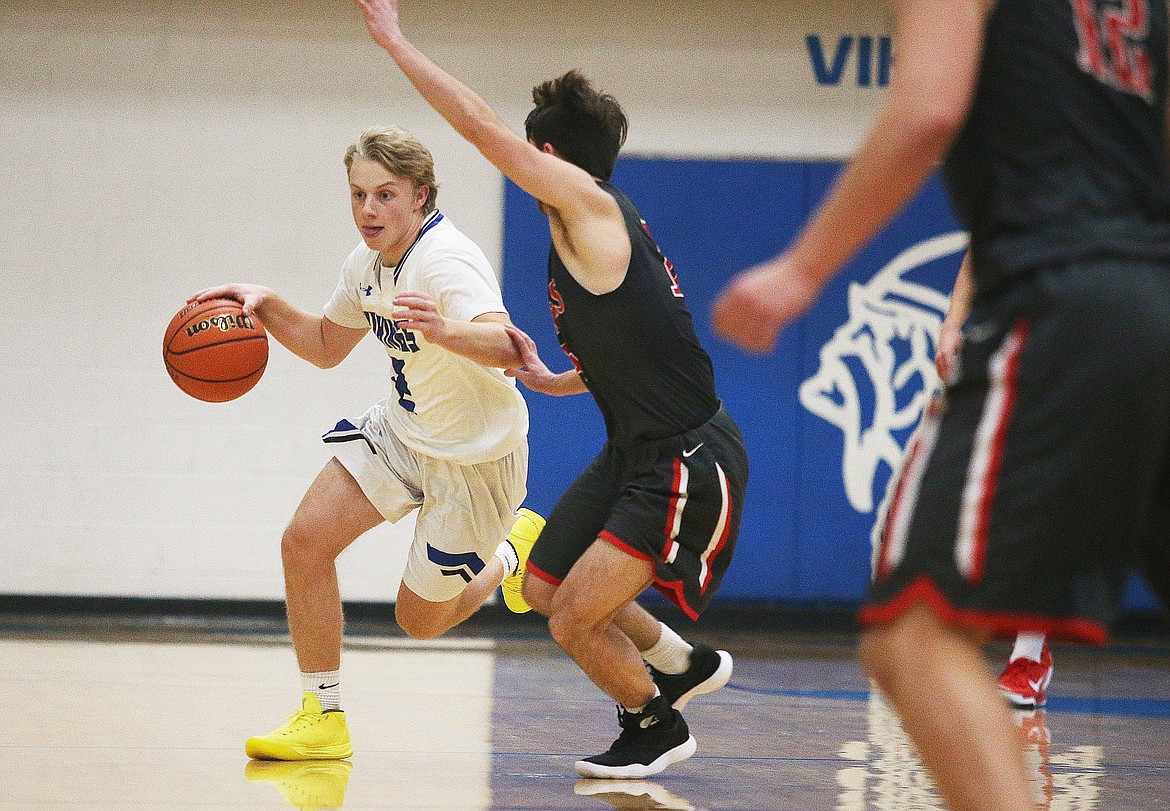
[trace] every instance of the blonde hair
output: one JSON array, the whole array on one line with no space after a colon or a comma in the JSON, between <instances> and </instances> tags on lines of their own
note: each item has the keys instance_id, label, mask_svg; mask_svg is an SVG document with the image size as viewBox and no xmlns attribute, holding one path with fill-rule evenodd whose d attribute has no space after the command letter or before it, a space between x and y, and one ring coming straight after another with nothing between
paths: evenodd
<instances>
[{"instance_id":1,"label":"blonde hair","mask_svg":"<svg viewBox=\"0 0 1170 811\"><path fill-rule=\"evenodd\" d=\"M439 187L435 179L433 158L430 152L413 134L397 126L369 128L359 135L357 142L348 147L344 156L344 163L348 175L355 159L361 158L375 161L392 174L410 179L416 188L423 186L428 187L429 193L423 209L427 213L434 211Z\"/></svg>"}]
</instances>

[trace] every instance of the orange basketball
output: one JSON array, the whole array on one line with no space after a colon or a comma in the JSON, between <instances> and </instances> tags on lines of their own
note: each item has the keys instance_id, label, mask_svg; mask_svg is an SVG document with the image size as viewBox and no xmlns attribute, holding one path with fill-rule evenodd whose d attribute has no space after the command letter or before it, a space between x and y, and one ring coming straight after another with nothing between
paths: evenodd
<instances>
[{"instance_id":1,"label":"orange basketball","mask_svg":"<svg viewBox=\"0 0 1170 811\"><path fill-rule=\"evenodd\" d=\"M265 329L252 317L245 315L239 302L227 299L214 299L185 305L171 320L164 337L163 356L168 373L179 388L190 396L206 402L224 402L238 398L253 388L263 374L268 358L268 341Z\"/></svg>"}]
</instances>

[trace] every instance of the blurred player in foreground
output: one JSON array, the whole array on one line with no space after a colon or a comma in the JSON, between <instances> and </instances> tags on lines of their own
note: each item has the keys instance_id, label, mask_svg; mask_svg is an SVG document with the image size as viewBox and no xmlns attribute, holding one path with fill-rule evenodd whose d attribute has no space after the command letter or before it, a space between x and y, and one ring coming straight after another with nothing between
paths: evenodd
<instances>
[{"instance_id":1,"label":"blurred player in foreground","mask_svg":"<svg viewBox=\"0 0 1170 811\"><path fill-rule=\"evenodd\" d=\"M713 309L716 330L749 351L767 352L783 328L811 307L830 277L910 200L941 158L956 211L972 236L973 307L957 370L941 408L931 409L910 447L885 522L875 579L861 612L863 664L894 706L951 808L1020 811L1032 808L1018 735L979 648L986 636L1027 630L1094 643L1105 641L1131 567L1142 567L1164 602L1170 597L1170 186L1166 148L1167 16L1165 0L1003 0L900 0L894 3L896 64L887 101L862 146L819 211L784 254L735 278Z\"/></svg>"},{"instance_id":2,"label":"blurred player in foreground","mask_svg":"<svg viewBox=\"0 0 1170 811\"><path fill-rule=\"evenodd\" d=\"M1054 674L1053 660L1045 632L1021 631L1016 636L1008 662L998 679L999 691L1016 710L1033 710L1043 707L1047 700L1047 691ZM958 358L963 338L963 327L969 315L974 289L969 251L963 261L950 297L950 305L941 328L939 344L936 354L936 368L940 379L944 384L958 373Z\"/></svg>"}]
</instances>

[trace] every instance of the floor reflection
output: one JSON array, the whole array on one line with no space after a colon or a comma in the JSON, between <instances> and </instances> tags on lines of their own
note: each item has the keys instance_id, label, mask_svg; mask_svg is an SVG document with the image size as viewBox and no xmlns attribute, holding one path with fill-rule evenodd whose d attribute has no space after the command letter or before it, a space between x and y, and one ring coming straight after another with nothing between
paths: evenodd
<instances>
[{"instance_id":1,"label":"floor reflection","mask_svg":"<svg viewBox=\"0 0 1170 811\"><path fill-rule=\"evenodd\" d=\"M342 808L353 765L348 760L322 761L304 761L296 762L249 760L244 768L247 781L268 783L285 798L291 807L304 811L331 811Z\"/></svg>"},{"instance_id":2,"label":"floor reflection","mask_svg":"<svg viewBox=\"0 0 1170 811\"><path fill-rule=\"evenodd\" d=\"M650 809L673 809L679 811L700 811L694 805L659 784L645 780L614 780L582 779L574 785L574 795L594 797L607 803L616 809L627 811Z\"/></svg>"},{"instance_id":3,"label":"floor reflection","mask_svg":"<svg viewBox=\"0 0 1170 811\"><path fill-rule=\"evenodd\" d=\"M838 795L836 811L894 811L898 809L944 809L942 802L890 705L874 691L867 705L869 732L867 740L847 742L839 752L841 758L852 764L837 771ZM1103 774L1103 751L1101 746L1074 746L1063 749L1054 748L1045 710L1016 711L1013 717L1019 731L1034 800L1039 808L1049 811L1089 811L1098 807L1101 791L1100 780Z\"/></svg>"}]
</instances>

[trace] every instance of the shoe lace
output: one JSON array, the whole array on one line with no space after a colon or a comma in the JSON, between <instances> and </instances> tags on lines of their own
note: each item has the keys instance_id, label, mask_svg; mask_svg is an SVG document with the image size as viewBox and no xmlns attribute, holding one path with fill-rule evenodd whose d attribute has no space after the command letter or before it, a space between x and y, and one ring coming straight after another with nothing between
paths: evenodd
<instances>
[{"instance_id":1,"label":"shoe lace","mask_svg":"<svg viewBox=\"0 0 1170 811\"><path fill-rule=\"evenodd\" d=\"M628 741L635 735L638 730L638 718L634 714L627 712L619 703L616 707L618 720L621 731L617 739L611 747L611 749L616 748Z\"/></svg>"},{"instance_id":2,"label":"shoe lace","mask_svg":"<svg viewBox=\"0 0 1170 811\"><path fill-rule=\"evenodd\" d=\"M620 705L616 705L619 724L622 730L614 746L635 737L644 731L640 725L642 720L646 717L645 713L634 714L626 711L624 707Z\"/></svg>"},{"instance_id":3,"label":"shoe lace","mask_svg":"<svg viewBox=\"0 0 1170 811\"><path fill-rule=\"evenodd\" d=\"M297 731L307 725L311 724L313 720L320 717L318 714L307 712L302 709L298 708L289 716L285 720L281 727L280 732L287 734Z\"/></svg>"}]
</instances>

